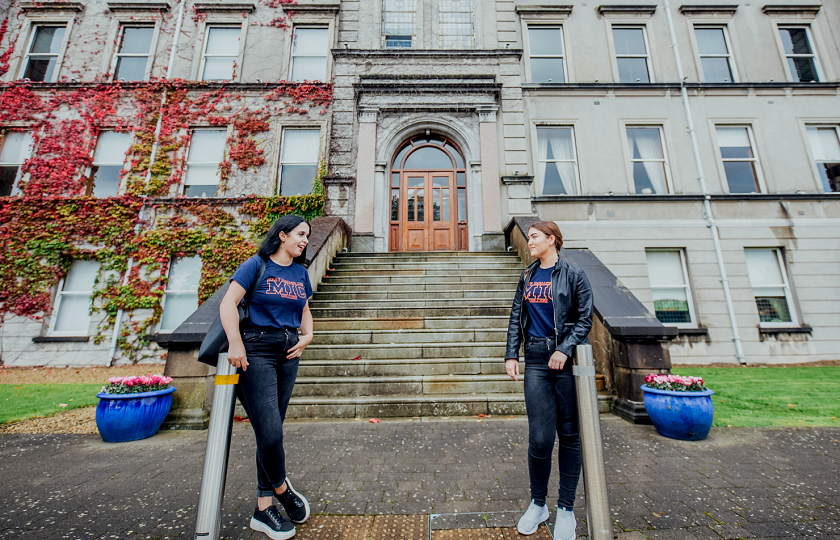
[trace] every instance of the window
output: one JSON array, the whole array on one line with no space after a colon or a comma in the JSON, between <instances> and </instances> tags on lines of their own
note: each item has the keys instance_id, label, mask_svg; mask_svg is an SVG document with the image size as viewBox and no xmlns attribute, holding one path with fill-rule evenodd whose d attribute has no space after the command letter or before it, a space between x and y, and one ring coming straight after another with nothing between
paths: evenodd
<instances>
[{"instance_id":1,"label":"window","mask_svg":"<svg viewBox=\"0 0 840 540\"><path fill-rule=\"evenodd\" d=\"M472 21L472 4L471 0L441 0L439 9L440 17L440 37L443 49L470 49L472 46L473 26Z\"/></svg>"},{"instance_id":2,"label":"window","mask_svg":"<svg viewBox=\"0 0 840 540\"><path fill-rule=\"evenodd\" d=\"M100 134L95 151L89 179L87 193L97 197L104 197L117 196L121 180L120 176L131 140L131 135L127 133L120 133L112 131L105 131Z\"/></svg>"},{"instance_id":3,"label":"window","mask_svg":"<svg viewBox=\"0 0 840 540\"><path fill-rule=\"evenodd\" d=\"M566 82L565 71L564 47L562 26L528 26L528 48L531 82L552 82L561 83Z\"/></svg>"},{"instance_id":4,"label":"window","mask_svg":"<svg viewBox=\"0 0 840 540\"><path fill-rule=\"evenodd\" d=\"M291 80L295 82L308 81L326 81L327 77L328 32L328 28L303 28L298 27L294 28L291 74Z\"/></svg>"},{"instance_id":5,"label":"window","mask_svg":"<svg viewBox=\"0 0 840 540\"><path fill-rule=\"evenodd\" d=\"M695 27L695 33L704 79L708 83L727 83L735 81L731 55L727 37L723 27Z\"/></svg>"},{"instance_id":6,"label":"window","mask_svg":"<svg viewBox=\"0 0 840 540\"><path fill-rule=\"evenodd\" d=\"M543 195L565 194L570 195L579 193L578 170L576 159L576 152L573 129L572 127L539 127L537 131L538 155L538 171Z\"/></svg>"},{"instance_id":7,"label":"window","mask_svg":"<svg viewBox=\"0 0 840 540\"><path fill-rule=\"evenodd\" d=\"M320 142L320 131L316 129L312 130L306 129L287 129L283 131L280 168L280 196L307 194L311 192L312 184L316 174Z\"/></svg>"},{"instance_id":8,"label":"window","mask_svg":"<svg viewBox=\"0 0 840 540\"><path fill-rule=\"evenodd\" d=\"M781 323L796 324L795 315L791 307L790 289L782 253L780 249L746 249L745 254L748 273L755 298L761 325L771 325Z\"/></svg>"},{"instance_id":9,"label":"window","mask_svg":"<svg viewBox=\"0 0 840 540\"><path fill-rule=\"evenodd\" d=\"M35 25L32 40L26 57L23 78L41 82L52 82L57 74L58 55L64 40L66 25Z\"/></svg>"},{"instance_id":10,"label":"window","mask_svg":"<svg viewBox=\"0 0 840 540\"><path fill-rule=\"evenodd\" d=\"M0 141L1 148L0 151L0 196L9 196L17 193L18 189L18 182L20 178L20 168L24 162L30 157L32 149L32 137L30 132L11 131L7 131Z\"/></svg>"},{"instance_id":11,"label":"window","mask_svg":"<svg viewBox=\"0 0 840 540\"><path fill-rule=\"evenodd\" d=\"M742 126L732 127L716 127L716 132L726 178L730 193L751 193L760 192L756 160L753 150L752 137L749 128Z\"/></svg>"},{"instance_id":12,"label":"window","mask_svg":"<svg viewBox=\"0 0 840 540\"><path fill-rule=\"evenodd\" d=\"M184 195L188 197L215 197L219 182L219 164L224 160L224 151L227 134L226 130L195 130L192 135L189 147L189 154L186 173Z\"/></svg>"},{"instance_id":13,"label":"window","mask_svg":"<svg viewBox=\"0 0 840 540\"><path fill-rule=\"evenodd\" d=\"M816 162L825 192L840 192L840 139L838 139L838 126L807 126L808 138L813 158Z\"/></svg>"},{"instance_id":14,"label":"window","mask_svg":"<svg viewBox=\"0 0 840 540\"><path fill-rule=\"evenodd\" d=\"M186 320L198 307L198 298L197 293L201 269L201 258L196 256L173 259L169 270L168 281L166 286L162 303L163 310L158 332L172 332Z\"/></svg>"},{"instance_id":15,"label":"window","mask_svg":"<svg viewBox=\"0 0 840 540\"><path fill-rule=\"evenodd\" d=\"M646 254L651 290L655 313L658 320L664 324L683 326L693 326L696 321L687 272L685 257L683 250L647 250Z\"/></svg>"},{"instance_id":16,"label":"window","mask_svg":"<svg viewBox=\"0 0 840 540\"><path fill-rule=\"evenodd\" d=\"M239 54L239 41L242 29L238 26L208 26L203 53L200 79L204 81L219 81L232 80L235 75L235 62Z\"/></svg>"},{"instance_id":17,"label":"window","mask_svg":"<svg viewBox=\"0 0 840 540\"><path fill-rule=\"evenodd\" d=\"M118 45L114 63L113 74L113 80L138 81L145 80L147 67L154 30L154 26L121 26L118 41Z\"/></svg>"},{"instance_id":18,"label":"window","mask_svg":"<svg viewBox=\"0 0 840 540\"><path fill-rule=\"evenodd\" d=\"M795 82L819 82L820 80L817 69L816 57L812 48L808 27L780 27L779 30L791 78Z\"/></svg>"},{"instance_id":19,"label":"window","mask_svg":"<svg viewBox=\"0 0 840 540\"><path fill-rule=\"evenodd\" d=\"M67 276L60 282L54 308L54 315L51 319L50 335L78 336L89 335L91 298L94 285L100 269L100 262L90 260L77 260L72 262Z\"/></svg>"},{"instance_id":20,"label":"window","mask_svg":"<svg viewBox=\"0 0 840 540\"><path fill-rule=\"evenodd\" d=\"M632 172L636 194L668 194L667 171L666 161L661 140L661 128L657 126L651 127L628 126L626 130L629 150L631 157Z\"/></svg>"},{"instance_id":21,"label":"window","mask_svg":"<svg viewBox=\"0 0 840 540\"><path fill-rule=\"evenodd\" d=\"M651 83L648 52L644 27L614 27L612 31L620 83Z\"/></svg>"},{"instance_id":22,"label":"window","mask_svg":"<svg viewBox=\"0 0 840 540\"><path fill-rule=\"evenodd\" d=\"M385 47L389 49L394 48L411 48L414 31L414 18L415 14L414 5L414 0L383 0L382 11L382 31Z\"/></svg>"}]
</instances>

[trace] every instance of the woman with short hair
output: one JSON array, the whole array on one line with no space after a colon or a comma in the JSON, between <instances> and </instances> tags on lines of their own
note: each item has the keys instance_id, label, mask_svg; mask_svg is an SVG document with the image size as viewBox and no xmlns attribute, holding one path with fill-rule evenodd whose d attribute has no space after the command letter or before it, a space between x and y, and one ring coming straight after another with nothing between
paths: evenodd
<instances>
[{"instance_id":1,"label":"woman with short hair","mask_svg":"<svg viewBox=\"0 0 840 540\"><path fill-rule=\"evenodd\" d=\"M310 225L303 217L288 214L278 219L270 229L257 254L246 261L237 269L220 308L221 320L229 342L228 362L236 368L239 375L237 393L257 437L257 505L250 523L250 528L264 533L273 540L285 540L295 535L295 525L305 522L311 513L307 499L293 488L286 475L283 439L283 424L297 375L300 356L313 339L313 321L307 300L313 293L307 270L293 260L302 255L308 243ZM249 306L249 322L241 327L237 307L253 284L255 288ZM282 516L273 504L273 497L277 497L289 519Z\"/></svg>"},{"instance_id":2,"label":"woman with short hair","mask_svg":"<svg viewBox=\"0 0 840 540\"><path fill-rule=\"evenodd\" d=\"M574 540L576 525L573 507L581 466L576 387L572 373L572 358L576 346L588 342L588 334L591 328L593 307L591 287L583 271L561 260L559 256L563 241L561 232L555 222L543 221L532 225L528 232L528 245L531 256L537 259L521 275L511 310L506 349L506 373L515 380L519 380L519 345L524 343L525 359L524 390L529 430L528 460L532 503L517 524L520 534L531 535L551 516L546 505L547 488L551 470L551 458L556 434L559 439L558 463L560 476L557 517L553 536L554 540Z\"/></svg>"}]
</instances>

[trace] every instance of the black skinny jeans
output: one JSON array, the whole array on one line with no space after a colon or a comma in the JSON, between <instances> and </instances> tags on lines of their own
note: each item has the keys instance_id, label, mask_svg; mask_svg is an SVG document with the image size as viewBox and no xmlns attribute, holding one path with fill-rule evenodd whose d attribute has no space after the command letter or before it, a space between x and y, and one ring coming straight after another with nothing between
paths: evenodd
<instances>
[{"instance_id":1,"label":"black skinny jeans","mask_svg":"<svg viewBox=\"0 0 840 540\"><path fill-rule=\"evenodd\" d=\"M283 424L298 371L299 359L286 359L287 351L298 342L297 332L267 332L256 330L242 331L243 342L246 350L247 370L238 369L239 379L237 394L247 414L256 436L257 446L256 456L258 497L272 496L275 488L282 486L286 479L285 456L283 444Z\"/></svg>"},{"instance_id":2,"label":"black skinny jeans","mask_svg":"<svg viewBox=\"0 0 840 540\"><path fill-rule=\"evenodd\" d=\"M558 507L572 510L581 469L581 459L576 387L572 373L572 357L568 358L562 370L553 370L548 367L548 362L554 351L552 339L550 348L546 338L528 337L525 346L525 357L524 390L529 430L529 449L528 454L531 497L538 504L545 504L551 468L551 459L556 433L559 440L558 462L559 473Z\"/></svg>"}]
</instances>

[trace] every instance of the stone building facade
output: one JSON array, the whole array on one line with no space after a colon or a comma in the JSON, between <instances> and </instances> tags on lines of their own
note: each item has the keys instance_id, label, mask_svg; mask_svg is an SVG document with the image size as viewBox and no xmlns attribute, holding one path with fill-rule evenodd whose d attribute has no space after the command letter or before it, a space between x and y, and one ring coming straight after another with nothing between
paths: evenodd
<instances>
[{"instance_id":1,"label":"stone building facade","mask_svg":"<svg viewBox=\"0 0 840 540\"><path fill-rule=\"evenodd\" d=\"M353 251L504 250L504 226L515 216L534 216L559 222L569 248L589 248L660 319L681 329L669 350L674 364L791 363L839 361L840 274L840 95L840 5L836 0L731 4L692 2L670 5L624 1L604 3L503 0L411 0L188 2L175 54L171 56L180 4L172 2L85 2L12 2L0 48L10 51L4 83L22 80L33 57L54 62L42 90L113 79L117 62L133 54L145 58L142 80L163 76L199 82L213 66L235 66L229 78L191 91L222 88L241 97L231 110L264 97L278 80L295 80L295 61L302 79L332 81L332 101L323 115L318 110L272 118L270 129L252 136L268 159L255 173L235 170L220 197L282 194L282 166L313 165L312 158L283 157L284 135L295 129L318 131L299 146L325 163L326 214L344 218L353 230ZM32 345L32 337L44 334L43 323L10 317L4 325L3 362L37 364L47 345ZM146 54L118 51L126 28L151 28ZM78 362L107 363L107 346L49 344L81 351ZM64 35L34 52L37 31L63 25Z\"/></svg>"}]
</instances>

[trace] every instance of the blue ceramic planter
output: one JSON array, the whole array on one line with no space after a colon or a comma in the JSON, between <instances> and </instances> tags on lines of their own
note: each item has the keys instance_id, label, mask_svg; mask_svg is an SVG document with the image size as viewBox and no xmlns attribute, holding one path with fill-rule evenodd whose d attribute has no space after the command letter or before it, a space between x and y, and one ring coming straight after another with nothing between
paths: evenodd
<instances>
[{"instance_id":1,"label":"blue ceramic planter","mask_svg":"<svg viewBox=\"0 0 840 540\"><path fill-rule=\"evenodd\" d=\"M150 437L158 431L169 411L172 403L172 394L177 388L170 387L164 390L131 394L110 394L101 392L96 395L100 400L96 410L96 423L102 438L105 442L124 442L142 439Z\"/></svg>"},{"instance_id":2,"label":"blue ceramic planter","mask_svg":"<svg viewBox=\"0 0 840 540\"><path fill-rule=\"evenodd\" d=\"M644 392L644 403L647 412L659 434L671 438L681 440L703 440L708 436L713 420L713 404L710 396L715 393L710 390L699 392L681 392L661 390L650 388L646 385L640 386Z\"/></svg>"}]
</instances>

